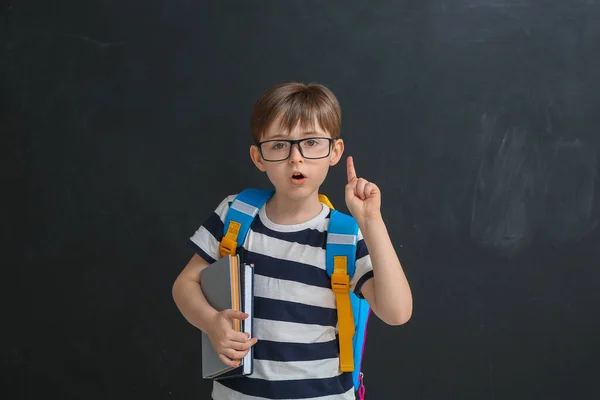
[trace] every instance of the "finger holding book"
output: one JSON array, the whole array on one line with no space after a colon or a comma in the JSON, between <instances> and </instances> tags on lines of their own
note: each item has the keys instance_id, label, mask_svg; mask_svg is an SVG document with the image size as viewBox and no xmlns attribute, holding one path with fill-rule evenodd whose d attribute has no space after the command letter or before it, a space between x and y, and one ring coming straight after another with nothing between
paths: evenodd
<instances>
[{"instance_id":1,"label":"finger holding book","mask_svg":"<svg viewBox=\"0 0 600 400\"><path fill-rule=\"evenodd\" d=\"M242 312L230 309L218 312L211 325L212 327L207 333L214 348L222 362L228 366L235 367L239 366L239 360L243 358L248 352L251 347L257 342L257 338L249 338L246 333L236 331L232 327L233 319L245 320L249 316Z\"/></svg>"}]
</instances>

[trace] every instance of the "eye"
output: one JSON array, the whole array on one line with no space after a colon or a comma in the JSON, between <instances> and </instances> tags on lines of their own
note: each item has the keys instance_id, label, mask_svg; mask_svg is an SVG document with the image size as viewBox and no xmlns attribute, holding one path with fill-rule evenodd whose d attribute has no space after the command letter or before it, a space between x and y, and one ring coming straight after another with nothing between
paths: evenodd
<instances>
[{"instance_id":1,"label":"eye","mask_svg":"<svg viewBox=\"0 0 600 400\"><path fill-rule=\"evenodd\" d=\"M277 150L281 150L286 148L287 147L287 143L285 142L276 142L272 144L272 149Z\"/></svg>"},{"instance_id":2,"label":"eye","mask_svg":"<svg viewBox=\"0 0 600 400\"><path fill-rule=\"evenodd\" d=\"M319 143L318 139L309 139L305 141L305 145L308 147L310 147L317 146Z\"/></svg>"}]
</instances>

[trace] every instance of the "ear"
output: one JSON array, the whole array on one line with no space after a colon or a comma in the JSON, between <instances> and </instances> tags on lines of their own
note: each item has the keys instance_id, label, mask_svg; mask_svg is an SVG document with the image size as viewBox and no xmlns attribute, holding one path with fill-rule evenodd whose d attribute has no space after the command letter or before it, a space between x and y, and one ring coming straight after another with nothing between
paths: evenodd
<instances>
[{"instance_id":1,"label":"ear","mask_svg":"<svg viewBox=\"0 0 600 400\"><path fill-rule=\"evenodd\" d=\"M251 145L250 150L250 156L252 160L255 165L261 172L265 172L266 170L264 163L265 163L261 156L259 148L255 145Z\"/></svg>"},{"instance_id":2,"label":"ear","mask_svg":"<svg viewBox=\"0 0 600 400\"><path fill-rule=\"evenodd\" d=\"M338 139L334 141L333 147L331 152L330 161L330 166L333 166L337 164L341 158L343 154L344 150L344 143L342 139Z\"/></svg>"}]
</instances>

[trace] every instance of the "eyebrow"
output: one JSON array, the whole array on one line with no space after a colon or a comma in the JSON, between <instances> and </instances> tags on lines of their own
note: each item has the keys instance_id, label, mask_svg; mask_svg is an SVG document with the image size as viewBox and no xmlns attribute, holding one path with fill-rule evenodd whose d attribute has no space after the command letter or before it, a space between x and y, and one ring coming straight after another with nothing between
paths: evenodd
<instances>
[{"instance_id":1,"label":"eyebrow","mask_svg":"<svg viewBox=\"0 0 600 400\"><path fill-rule=\"evenodd\" d=\"M311 131L306 131L301 134L301 136L306 137L327 137L327 133L323 132ZM271 137L267 137L263 138L263 141L271 140L286 139L290 135L288 134L286 135L282 134L278 134L276 135Z\"/></svg>"}]
</instances>

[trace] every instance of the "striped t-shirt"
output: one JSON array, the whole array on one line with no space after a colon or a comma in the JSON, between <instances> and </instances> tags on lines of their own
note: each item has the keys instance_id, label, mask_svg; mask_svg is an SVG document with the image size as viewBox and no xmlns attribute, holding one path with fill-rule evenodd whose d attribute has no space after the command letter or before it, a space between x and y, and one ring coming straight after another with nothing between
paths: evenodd
<instances>
[{"instance_id":1,"label":"striped t-shirt","mask_svg":"<svg viewBox=\"0 0 600 400\"><path fill-rule=\"evenodd\" d=\"M212 395L214 400L283 399L355 399L351 373L340 373L339 368L339 351L337 337L337 315L335 297L325 265L326 236L330 213L329 208L324 205L320 214L308 221L294 225L278 225L266 218L265 205L260 209L251 226L245 241L238 250L243 262L255 264L254 336L259 340L254 347L254 372L251 376L214 381ZM212 215L205 221L187 243L204 259L212 264L219 256L219 244L223 234L224 219L235 194L223 200ZM359 230L356 259L356 271L351 283L351 289L361 297L360 288L364 282L373 276L371 260L362 235Z\"/></svg>"}]
</instances>

